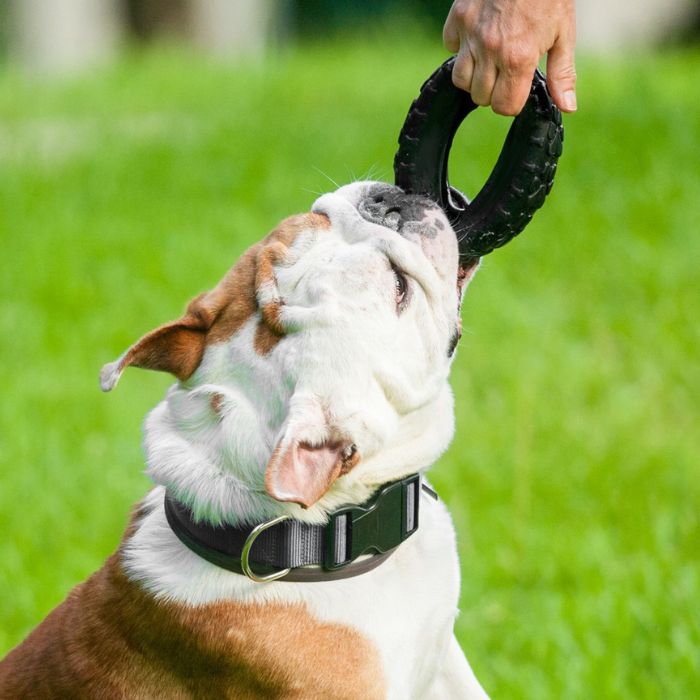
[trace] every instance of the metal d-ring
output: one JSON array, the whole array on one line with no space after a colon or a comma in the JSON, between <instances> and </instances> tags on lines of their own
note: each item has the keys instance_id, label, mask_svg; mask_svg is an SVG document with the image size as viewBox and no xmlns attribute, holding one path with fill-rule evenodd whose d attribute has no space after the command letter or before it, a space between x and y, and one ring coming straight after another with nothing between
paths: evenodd
<instances>
[{"instance_id":1,"label":"metal d-ring","mask_svg":"<svg viewBox=\"0 0 700 700\"><path fill-rule=\"evenodd\" d=\"M253 545L260 534L279 523L292 518L286 514L273 519L259 524L249 534L244 544L241 554L241 567L245 575L252 580L256 582L270 582L281 578L287 575L292 569L288 568L263 576L256 574L252 569L249 562L249 555Z\"/></svg>"}]
</instances>

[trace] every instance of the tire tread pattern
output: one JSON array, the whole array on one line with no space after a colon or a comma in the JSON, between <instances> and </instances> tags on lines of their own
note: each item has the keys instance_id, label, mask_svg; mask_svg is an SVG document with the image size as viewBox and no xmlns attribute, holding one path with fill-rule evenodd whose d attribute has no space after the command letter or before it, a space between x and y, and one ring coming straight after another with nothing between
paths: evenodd
<instances>
[{"instance_id":1,"label":"tire tread pattern","mask_svg":"<svg viewBox=\"0 0 700 700\"><path fill-rule=\"evenodd\" d=\"M407 192L425 195L437 200L447 213L460 241L460 254L466 259L482 256L507 243L522 231L542 205L551 190L563 144L564 135L561 114L550 98L543 73L536 71L529 97L522 112L514 119L497 162L486 183L471 203L461 192L450 186L447 177L447 162L454 135L464 119L476 106L469 94L455 87L452 81L453 57L441 65L424 83L417 98L413 101L398 139L399 147L394 160L395 182Z\"/></svg>"}]
</instances>

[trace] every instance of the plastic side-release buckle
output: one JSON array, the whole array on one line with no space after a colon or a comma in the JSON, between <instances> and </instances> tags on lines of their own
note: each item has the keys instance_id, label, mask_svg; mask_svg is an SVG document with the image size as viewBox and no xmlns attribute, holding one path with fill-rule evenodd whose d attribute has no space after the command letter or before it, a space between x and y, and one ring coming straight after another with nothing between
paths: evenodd
<instances>
[{"instance_id":1,"label":"plastic side-release buckle","mask_svg":"<svg viewBox=\"0 0 700 700\"><path fill-rule=\"evenodd\" d=\"M324 569L333 570L341 568L365 553L385 553L395 548L418 530L421 480L420 474L415 474L385 486L366 504L349 506L341 508L333 513L325 530L324 555Z\"/></svg>"}]
</instances>

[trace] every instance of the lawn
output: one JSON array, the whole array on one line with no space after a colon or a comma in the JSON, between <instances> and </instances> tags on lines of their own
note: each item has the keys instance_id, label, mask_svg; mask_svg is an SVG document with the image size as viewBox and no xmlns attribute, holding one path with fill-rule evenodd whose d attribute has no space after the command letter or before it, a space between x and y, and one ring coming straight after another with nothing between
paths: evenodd
<instances>
[{"instance_id":1,"label":"lawn","mask_svg":"<svg viewBox=\"0 0 700 700\"><path fill-rule=\"evenodd\" d=\"M698 361L700 293L700 101L697 97L700 52L676 49L663 55L580 61L580 114L566 118L565 150L552 196L521 237L486 260L466 299L463 315L466 331L452 372L458 422L455 443L431 472L436 486L451 508L459 534L463 576L459 637L478 676L494 698L687 698L696 695L700 676L700 365ZM389 179L396 135L420 83L443 58L439 41L410 36L403 39L352 38L279 53L260 64L225 66L171 48L126 56L114 65L60 83L38 82L8 71L0 73L0 237L4 261L0 281L0 388L0 655L19 642L40 619L115 549L131 506L147 489L140 446L140 423L171 381L165 376L130 369L112 396L99 393L98 370L146 330L179 314L188 299L215 283L243 250L289 213L307 210L317 193L366 174ZM509 121L481 109L457 140L451 167L456 184L473 193L494 161Z\"/></svg>"}]
</instances>

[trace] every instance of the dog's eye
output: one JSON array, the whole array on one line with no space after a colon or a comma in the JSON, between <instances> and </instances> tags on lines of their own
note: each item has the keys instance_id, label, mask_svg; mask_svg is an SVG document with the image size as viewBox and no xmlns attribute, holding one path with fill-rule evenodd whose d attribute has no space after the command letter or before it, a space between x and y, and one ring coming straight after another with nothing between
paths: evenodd
<instances>
[{"instance_id":1,"label":"dog's eye","mask_svg":"<svg viewBox=\"0 0 700 700\"><path fill-rule=\"evenodd\" d=\"M397 307L402 308L405 304L408 292L408 284L405 276L402 272L395 268L393 268L395 281L396 301Z\"/></svg>"}]
</instances>

